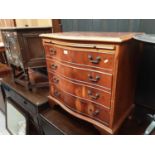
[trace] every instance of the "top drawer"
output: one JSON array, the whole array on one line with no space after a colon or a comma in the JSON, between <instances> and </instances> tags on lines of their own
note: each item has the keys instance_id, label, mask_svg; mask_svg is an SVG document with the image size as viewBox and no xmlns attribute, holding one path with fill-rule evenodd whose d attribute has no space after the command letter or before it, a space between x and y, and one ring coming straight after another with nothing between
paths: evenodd
<instances>
[{"instance_id":1,"label":"top drawer","mask_svg":"<svg viewBox=\"0 0 155 155\"><path fill-rule=\"evenodd\" d=\"M22 97L14 91L7 86L5 85L3 85L3 86L5 93L5 94L7 98L9 97L13 98L11 99L13 100L20 106L25 110L31 114L33 116L35 113L36 115L36 109L34 105L33 105L28 101Z\"/></svg>"},{"instance_id":2,"label":"top drawer","mask_svg":"<svg viewBox=\"0 0 155 155\"><path fill-rule=\"evenodd\" d=\"M64 62L70 63L70 64L90 67L94 69L95 67L96 69L99 68L105 70L103 71L107 71L111 72L113 67L114 54L114 50L105 50L93 49L89 49L75 48L65 47L54 45L50 44L52 45L44 45L47 57L53 57L58 60Z\"/></svg>"}]
</instances>

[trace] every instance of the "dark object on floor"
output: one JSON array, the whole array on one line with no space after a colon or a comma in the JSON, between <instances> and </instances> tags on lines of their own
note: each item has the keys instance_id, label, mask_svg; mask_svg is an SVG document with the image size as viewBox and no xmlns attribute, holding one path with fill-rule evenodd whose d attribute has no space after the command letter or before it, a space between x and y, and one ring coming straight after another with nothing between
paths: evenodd
<instances>
[{"instance_id":1,"label":"dark object on floor","mask_svg":"<svg viewBox=\"0 0 155 155\"><path fill-rule=\"evenodd\" d=\"M148 114L148 115L151 120L151 122L145 131L145 133L143 134L148 135L150 134L154 131L155 127L155 113L154 115Z\"/></svg>"},{"instance_id":2,"label":"dark object on floor","mask_svg":"<svg viewBox=\"0 0 155 155\"><path fill-rule=\"evenodd\" d=\"M148 119L147 121L146 115L148 112L149 111L144 108L140 106L137 106L137 104L131 116L125 120L125 121L121 127L117 134L120 135L143 135L145 130L149 123Z\"/></svg>"}]
</instances>

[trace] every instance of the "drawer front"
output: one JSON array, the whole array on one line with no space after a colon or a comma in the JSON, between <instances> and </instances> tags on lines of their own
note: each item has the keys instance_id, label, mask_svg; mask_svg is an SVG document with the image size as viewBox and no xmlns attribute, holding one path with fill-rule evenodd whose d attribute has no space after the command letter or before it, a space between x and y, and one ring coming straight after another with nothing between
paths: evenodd
<instances>
[{"instance_id":1,"label":"drawer front","mask_svg":"<svg viewBox=\"0 0 155 155\"><path fill-rule=\"evenodd\" d=\"M51 84L58 88L59 89L63 91L73 95L92 102L106 107L106 108L110 108L110 104L111 94L107 92L103 91L100 89L95 89L94 87L90 87L90 86L79 83L74 82L62 77L54 75L55 74L50 74Z\"/></svg>"},{"instance_id":2,"label":"drawer front","mask_svg":"<svg viewBox=\"0 0 155 155\"><path fill-rule=\"evenodd\" d=\"M39 115L39 120L41 128L43 129L43 133L46 135L63 135L64 133L56 127L55 128L55 124L54 126L53 124L48 122L46 119L47 118L42 117L44 116Z\"/></svg>"},{"instance_id":3,"label":"drawer front","mask_svg":"<svg viewBox=\"0 0 155 155\"><path fill-rule=\"evenodd\" d=\"M113 65L114 54L111 54L115 51L108 51L110 52L104 50L100 50L94 49L93 51L87 50L83 50L79 48L75 48L72 50L66 48L62 48L55 46L50 45L52 46L45 45L44 48L45 46L46 55L47 57L56 58L56 59L61 61L70 63L80 65L86 66L90 66L92 68L100 68L108 71L112 71Z\"/></svg>"},{"instance_id":4,"label":"drawer front","mask_svg":"<svg viewBox=\"0 0 155 155\"><path fill-rule=\"evenodd\" d=\"M95 120L99 121L105 124L106 125L108 125L110 120L110 111L107 109L101 106L94 103L90 102L84 100L71 95L62 91L61 91L53 86L51 86L51 95L58 100L64 104L69 108L74 111L89 117L94 119Z\"/></svg>"},{"instance_id":5,"label":"drawer front","mask_svg":"<svg viewBox=\"0 0 155 155\"><path fill-rule=\"evenodd\" d=\"M11 98L19 105L23 108L29 113L33 116L35 113L36 115L36 108L23 98L19 95L13 91L11 89L9 93Z\"/></svg>"},{"instance_id":6,"label":"drawer front","mask_svg":"<svg viewBox=\"0 0 155 155\"><path fill-rule=\"evenodd\" d=\"M81 82L89 83L89 84L105 88L107 90L111 90L112 84L112 74L103 73L98 71L83 68L75 67L56 61L52 60L47 60L47 63L48 71L53 72L54 72L59 75L64 76L71 79Z\"/></svg>"}]
</instances>

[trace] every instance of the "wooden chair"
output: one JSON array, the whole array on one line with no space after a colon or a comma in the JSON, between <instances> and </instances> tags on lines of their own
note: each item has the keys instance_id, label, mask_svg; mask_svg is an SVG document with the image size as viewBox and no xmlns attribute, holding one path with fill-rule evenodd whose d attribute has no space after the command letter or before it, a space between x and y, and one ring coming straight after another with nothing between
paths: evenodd
<instances>
[{"instance_id":1,"label":"wooden chair","mask_svg":"<svg viewBox=\"0 0 155 155\"><path fill-rule=\"evenodd\" d=\"M10 66L9 68L6 64L0 63L0 78L4 77L6 75L11 72Z\"/></svg>"}]
</instances>

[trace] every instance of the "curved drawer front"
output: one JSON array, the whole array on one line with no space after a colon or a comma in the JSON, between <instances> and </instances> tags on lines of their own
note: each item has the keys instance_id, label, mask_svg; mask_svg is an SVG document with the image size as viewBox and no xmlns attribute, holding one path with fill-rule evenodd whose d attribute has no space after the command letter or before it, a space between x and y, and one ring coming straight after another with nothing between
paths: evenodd
<instances>
[{"instance_id":1,"label":"curved drawer front","mask_svg":"<svg viewBox=\"0 0 155 155\"><path fill-rule=\"evenodd\" d=\"M71 95L58 89L53 86L51 86L51 95L58 100L63 104L65 105L72 110L79 113L94 119L103 123L106 125L108 125L110 120L110 111L107 109L103 107L98 105L91 102L86 101Z\"/></svg>"},{"instance_id":2,"label":"curved drawer front","mask_svg":"<svg viewBox=\"0 0 155 155\"><path fill-rule=\"evenodd\" d=\"M73 95L79 97L83 99L88 100L94 103L105 106L106 108L110 108L110 104L111 94L107 92L103 91L100 89L95 89L94 87L90 87L90 86L79 83L74 82L67 79L51 73L49 73L50 80L52 84L53 85L54 85L59 89L63 91Z\"/></svg>"},{"instance_id":3,"label":"curved drawer front","mask_svg":"<svg viewBox=\"0 0 155 155\"><path fill-rule=\"evenodd\" d=\"M90 66L92 68L99 68L103 70L111 72L113 67L114 54L114 51L110 50L105 50L89 49L73 48L69 49L66 47L61 47L63 48L54 45L48 46L49 45L44 45L47 57L51 57L55 58L60 61L65 62L71 63L74 64L86 66Z\"/></svg>"},{"instance_id":4,"label":"curved drawer front","mask_svg":"<svg viewBox=\"0 0 155 155\"><path fill-rule=\"evenodd\" d=\"M84 68L74 67L57 61L51 60L47 60L47 63L48 71L55 72L57 74L71 79L74 80L91 84L95 86L98 85L96 86L102 87L107 90L111 90L112 84L112 75L107 73L104 73L93 70L86 69Z\"/></svg>"}]
</instances>

